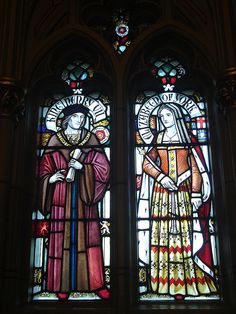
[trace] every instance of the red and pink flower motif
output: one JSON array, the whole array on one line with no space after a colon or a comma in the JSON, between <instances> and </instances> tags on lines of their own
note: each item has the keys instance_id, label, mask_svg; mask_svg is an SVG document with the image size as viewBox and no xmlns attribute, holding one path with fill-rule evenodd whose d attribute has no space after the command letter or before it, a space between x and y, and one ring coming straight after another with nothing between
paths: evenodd
<instances>
[{"instance_id":1,"label":"red and pink flower motif","mask_svg":"<svg viewBox=\"0 0 236 314\"><path fill-rule=\"evenodd\" d=\"M96 136L101 144L103 144L107 142L109 138L109 133L108 129L107 129L103 127L98 127L94 129L93 132Z\"/></svg>"},{"instance_id":2,"label":"red and pink flower motif","mask_svg":"<svg viewBox=\"0 0 236 314\"><path fill-rule=\"evenodd\" d=\"M121 24L115 27L117 28L115 29L116 33L118 36L123 37L127 35L128 35L129 29L129 27L125 24Z\"/></svg>"}]
</instances>

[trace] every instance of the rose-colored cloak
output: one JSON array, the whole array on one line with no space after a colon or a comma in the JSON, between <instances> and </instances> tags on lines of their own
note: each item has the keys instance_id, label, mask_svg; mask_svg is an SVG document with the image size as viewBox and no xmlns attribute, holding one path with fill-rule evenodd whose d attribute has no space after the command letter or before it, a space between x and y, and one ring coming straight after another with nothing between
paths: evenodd
<instances>
[{"instance_id":1,"label":"rose-colored cloak","mask_svg":"<svg viewBox=\"0 0 236 314\"><path fill-rule=\"evenodd\" d=\"M57 135L52 136L42 157L40 168L42 199L41 209L44 214L50 214L50 221L49 242L47 262L46 291L59 292L82 291L93 291L101 289L105 285L104 280L103 260L99 218L97 204L103 197L107 188L109 177L109 162L103 150L97 147L98 142L95 136L86 131L82 138L87 138L86 144L84 140L82 149L83 153L80 160L83 164L83 169L77 171L74 183L67 183L65 180L51 184L49 182L49 178L56 172L62 169L66 170L65 175L68 170L68 164L72 147L66 147Z\"/></svg>"}]
</instances>

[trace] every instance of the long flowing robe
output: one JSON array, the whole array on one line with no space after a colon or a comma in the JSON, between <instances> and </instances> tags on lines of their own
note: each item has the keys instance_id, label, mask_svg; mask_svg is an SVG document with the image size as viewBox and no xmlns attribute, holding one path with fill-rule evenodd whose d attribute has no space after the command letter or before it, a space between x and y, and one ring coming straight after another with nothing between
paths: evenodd
<instances>
[{"instance_id":1,"label":"long flowing robe","mask_svg":"<svg viewBox=\"0 0 236 314\"><path fill-rule=\"evenodd\" d=\"M45 215L50 213L50 224L46 281L46 291L56 292L87 291L95 291L105 287L104 276L102 246L98 210L97 204L103 197L107 189L109 178L109 162L103 150L99 148L99 144L95 136L86 130L82 130L81 141L77 144L82 150L82 154L79 161L83 163L83 170L77 170L74 182L68 184L65 180L51 184L49 182L49 178L56 172L62 169L66 169L65 176L68 169L68 163L71 158L70 153L74 148L62 132L52 136L42 157L40 169L42 196L41 210Z\"/></svg>"},{"instance_id":2,"label":"long flowing robe","mask_svg":"<svg viewBox=\"0 0 236 314\"><path fill-rule=\"evenodd\" d=\"M163 131L158 136L157 142L158 146L151 149L147 154L148 158L144 158L143 168L144 172L150 177L154 179L154 183L152 187L152 198L150 204L151 207L150 212L151 216L150 255L151 263L150 268L150 287L152 292L159 294L172 295L195 296L213 294L217 292L214 278L212 257L208 226L209 208L209 202L205 203L195 212L191 203L191 197L201 197L202 177L198 166L204 167L204 160L200 148L197 146L192 149L188 146L169 146L161 145L163 136ZM161 185L161 180L165 176L169 176L177 186L178 190L173 192L166 189Z\"/></svg>"}]
</instances>

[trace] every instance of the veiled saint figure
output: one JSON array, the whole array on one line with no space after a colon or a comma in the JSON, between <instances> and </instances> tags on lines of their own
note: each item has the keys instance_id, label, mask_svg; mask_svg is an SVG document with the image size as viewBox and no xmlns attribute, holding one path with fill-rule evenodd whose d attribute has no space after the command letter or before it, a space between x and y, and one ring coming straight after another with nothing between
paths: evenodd
<instances>
[{"instance_id":1,"label":"veiled saint figure","mask_svg":"<svg viewBox=\"0 0 236 314\"><path fill-rule=\"evenodd\" d=\"M139 202L138 216L141 217L147 203L150 219L150 223L147 227L150 233L148 241L149 248L143 246L145 232L139 232L140 250L139 257L142 262L150 265L149 286L150 292L159 295L173 296L177 299L183 299L187 296L199 296L203 295L216 294L217 290L213 266L212 250L209 233L208 220L210 212L210 204L209 199L211 191L210 184L204 157L195 137L188 132L186 127L182 109L173 103L160 105L157 114L157 133L153 147L144 155L142 184L144 189L148 179L149 193L150 197L145 204L145 191L141 190ZM145 254L148 250L150 256L145 261ZM141 221L140 226L146 223Z\"/></svg>"},{"instance_id":2,"label":"veiled saint figure","mask_svg":"<svg viewBox=\"0 0 236 314\"><path fill-rule=\"evenodd\" d=\"M98 208L98 202L102 200L108 187L109 177L109 163L106 155L95 135L84 128L89 110L80 104L75 104L67 107L62 111L63 115L61 129L51 137L43 154L40 166L41 191L42 199L41 210L44 215L49 214L49 237L46 280L46 291L56 293L59 299L68 299L70 292L95 292L100 298L109 298L109 292L105 284L104 275L104 268Z\"/></svg>"}]
</instances>

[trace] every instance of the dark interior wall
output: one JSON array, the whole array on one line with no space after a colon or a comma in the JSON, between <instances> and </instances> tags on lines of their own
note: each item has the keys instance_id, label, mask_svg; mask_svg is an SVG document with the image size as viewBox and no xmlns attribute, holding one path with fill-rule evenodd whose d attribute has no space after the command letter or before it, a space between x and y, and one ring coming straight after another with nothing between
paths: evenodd
<instances>
[{"instance_id":1,"label":"dark interior wall","mask_svg":"<svg viewBox=\"0 0 236 314\"><path fill-rule=\"evenodd\" d=\"M0 141L1 145L0 166L0 283L1 290L0 303L4 313L47 312L70 311L112 313L150 313L154 312L195 313L213 311L217 313L233 313L235 305L236 253L234 228L236 220L234 195L236 191L235 179L236 135L236 55L235 40L236 24L235 19L236 9L235 0L216 1L212 0L193 0L122 1L32 0L0 0L0 41L1 45L0 70ZM155 87L148 73L148 60L153 56L160 56L168 53L183 61L191 74L186 80L189 86L195 86L208 98L212 140L212 156L215 190L215 199L219 224L219 236L223 293L223 301L216 304L203 302L197 306L180 304L141 305L136 302L134 260L131 254L134 250L133 213L132 209L131 184L132 163L127 147L131 147L130 120L134 98L142 88ZM37 109L45 94L51 90L59 90L61 86L57 79L58 68L72 58L78 56L87 58L98 75L88 88L100 88L111 98L113 119L112 158L112 176L111 180L113 221L113 297L109 304L101 303L95 308L93 304L73 306L48 304L34 305L28 303L27 296L30 273L30 255L31 214L35 195L33 185L34 153L36 145L36 129ZM130 15L130 35L131 45L123 55L118 55L111 45L115 39L112 18L114 10L120 7L126 8Z\"/></svg>"}]
</instances>

